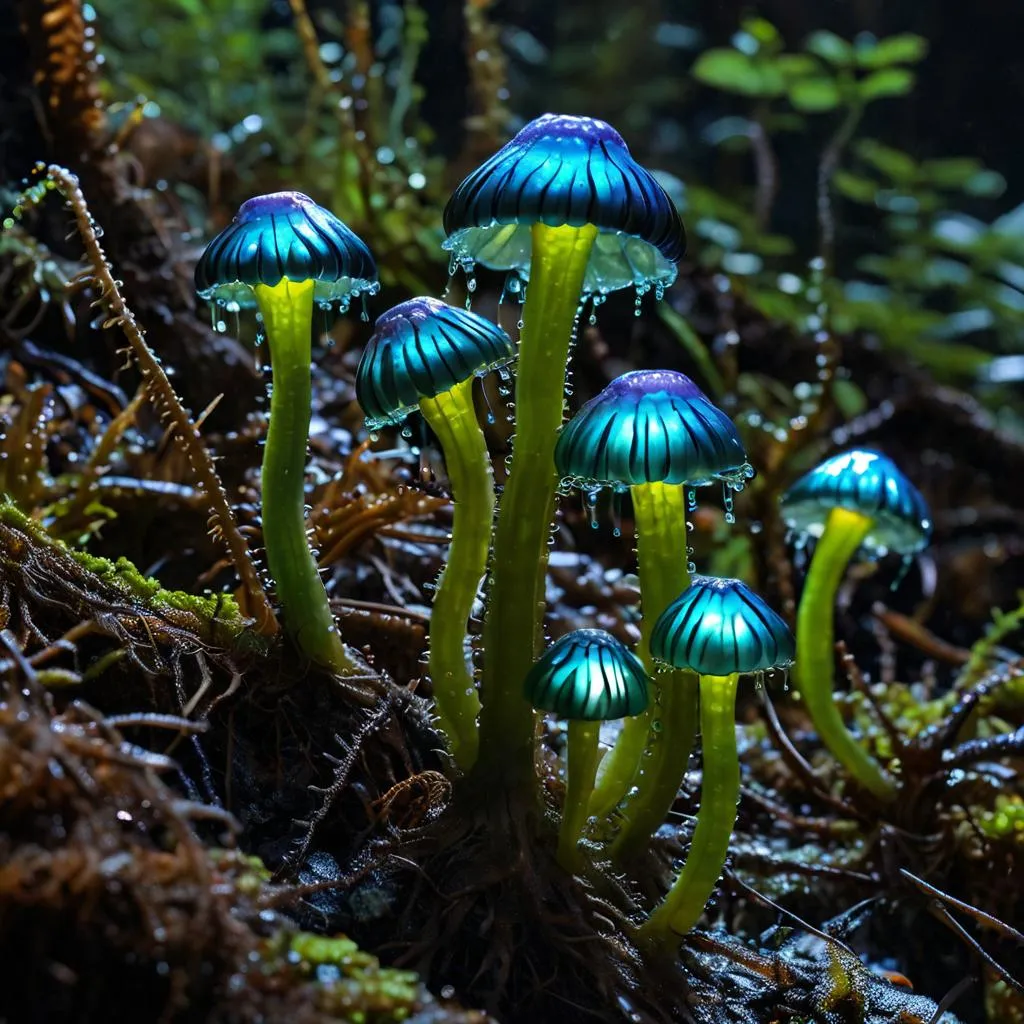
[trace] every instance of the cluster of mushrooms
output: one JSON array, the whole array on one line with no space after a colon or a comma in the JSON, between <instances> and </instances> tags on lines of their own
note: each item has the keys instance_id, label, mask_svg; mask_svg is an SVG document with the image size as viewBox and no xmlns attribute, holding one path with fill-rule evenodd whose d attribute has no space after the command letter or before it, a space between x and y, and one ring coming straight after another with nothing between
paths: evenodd
<instances>
[{"instance_id":1,"label":"cluster of mushrooms","mask_svg":"<svg viewBox=\"0 0 1024 1024\"><path fill-rule=\"evenodd\" d=\"M621 867L649 844L675 799L699 731L702 757L701 805L687 857L676 881L636 935L643 944L666 942L696 926L722 870L735 821L740 779L734 719L738 677L794 665L800 694L823 741L857 782L883 802L894 800L899 783L848 730L833 698L833 606L849 559L895 551L908 558L925 546L930 534L929 512L919 492L884 454L862 449L838 454L796 482L784 499L784 517L795 533L817 539L793 635L786 623L740 580L692 575L685 522L697 487L721 483L727 497L753 474L735 425L684 374L666 370L627 372L564 422L567 366L584 305L623 287L660 296L673 281L686 242L683 226L671 199L607 123L585 117L546 115L533 121L458 187L443 214L451 265L471 274L477 264L512 274L523 303L518 347L499 326L472 312L429 297L412 298L381 315L357 369L356 392L371 433L399 424L414 410L421 412L443 449L455 508L449 554L432 603L429 666L438 727L447 739L454 770L536 799L537 710L568 721L567 772L557 856L566 871L583 873L594 851ZM301 193L282 192L251 199L206 249L195 271L199 295L228 309L257 308L270 349L273 384L262 475L263 529L267 560L288 633L303 655L342 676L357 671L357 662L339 635L306 533L304 472L311 407L311 342L315 307L341 307L379 290L370 249L337 218ZM558 493L567 489L630 491L635 518L642 610L641 640L635 654L604 630L578 629L544 648L545 577ZM496 501L491 461L474 402L473 380L508 365L515 368L515 433L507 483ZM478 680L467 625L486 575L487 600ZM625 719L610 751L600 749L600 723Z\"/></svg>"}]
</instances>

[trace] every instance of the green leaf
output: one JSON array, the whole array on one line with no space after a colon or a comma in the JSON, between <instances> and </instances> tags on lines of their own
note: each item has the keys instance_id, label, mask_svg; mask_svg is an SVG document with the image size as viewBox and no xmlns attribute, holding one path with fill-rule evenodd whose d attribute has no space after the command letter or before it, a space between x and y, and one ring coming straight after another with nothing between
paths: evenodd
<instances>
[{"instance_id":1,"label":"green leaf","mask_svg":"<svg viewBox=\"0 0 1024 1024\"><path fill-rule=\"evenodd\" d=\"M731 49L718 48L704 52L693 65L692 75L704 84L729 92L752 96L766 96L779 95L782 91L781 75L776 72L767 74L747 55Z\"/></svg>"},{"instance_id":2,"label":"green leaf","mask_svg":"<svg viewBox=\"0 0 1024 1024\"><path fill-rule=\"evenodd\" d=\"M911 91L915 82L915 76L913 72L903 68L887 68L872 73L858 84L858 90L862 99L867 102L882 98L905 95Z\"/></svg>"},{"instance_id":3,"label":"green leaf","mask_svg":"<svg viewBox=\"0 0 1024 1024\"><path fill-rule=\"evenodd\" d=\"M923 161L920 168L921 174L934 184L940 187L953 189L960 188L982 168L979 160L968 157L952 157L948 158L932 159Z\"/></svg>"},{"instance_id":4,"label":"green leaf","mask_svg":"<svg viewBox=\"0 0 1024 1024\"><path fill-rule=\"evenodd\" d=\"M802 53L794 53L790 54L782 54L775 58L774 65L788 81L816 74L821 72L821 65L815 58L808 54Z\"/></svg>"},{"instance_id":5,"label":"green leaf","mask_svg":"<svg viewBox=\"0 0 1024 1024\"><path fill-rule=\"evenodd\" d=\"M886 146L872 139L862 139L856 145L856 151L858 156L894 182L904 184L912 183L918 172L918 164L908 153Z\"/></svg>"},{"instance_id":6,"label":"green leaf","mask_svg":"<svg viewBox=\"0 0 1024 1024\"><path fill-rule=\"evenodd\" d=\"M817 77L811 78L799 79L789 84L788 93L790 101L794 107L803 112L822 112L835 109L840 103L840 93L836 82L829 78Z\"/></svg>"},{"instance_id":7,"label":"green leaf","mask_svg":"<svg viewBox=\"0 0 1024 1024\"><path fill-rule=\"evenodd\" d=\"M805 42L804 49L809 52L836 66L843 67L851 66L855 59L855 51L851 44L834 33L824 30L820 30L811 34Z\"/></svg>"},{"instance_id":8,"label":"green leaf","mask_svg":"<svg viewBox=\"0 0 1024 1024\"><path fill-rule=\"evenodd\" d=\"M833 382L833 398L843 418L848 421L864 413L868 407L868 401L863 391L854 383L850 380L838 379Z\"/></svg>"},{"instance_id":9,"label":"green leaf","mask_svg":"<svg viewBox=\"0 0 1024 1024\"><path fill-rule=\"evenodd\" d=\"M870 46L857 47L856 54L857 63L863 68L879 68L902 63L918 63L928 54L928 41L922 37L911 32L887 37Z\"/></svg>"},{"instance_id":10,"label":"green leaf","mask_svg":"<svg viewBox=\"0 0 1024 1024\"><path fill-rule=\"evenodd\" d=\"M741 24L741 28L756 40L763 47L770 47L781 41L778 29L766 19L759 17L747 17Z\"/></svg>"},{"instance_id":11,"label":"green leaf","mask_svg":"<svg viewBox=\"0 0 1024 1024\"><path fill-rule=\"evenodd\" d=\"M877 191L877 184L871 179L840 169L833 174L833 185L840 194L849 199L867 205L874 205Z\"/></svg>"},{"instance_id":12,"label":"green leaf","mask_svg":"<svg viewBox=\"0 0 1024 1024\"><path fill-rule=\"evenodd\" d=\"M660 317L699 369L708 388L715 397L721 397L724 393L724 384L706 345L684 317L673 309L667 302L660 302L657 307Z\"/></svg>"},{"instance_id":13,"label":"green leaf","mask_svg":"<svg viewBox=\"0 0 1024 1024\"><path fill-rule=\"evenodd\" d=\"M1007 186L1006 180L999 172L988 169L981 169L963 184L963 191L970 195L983 198L997 198L1003 194Z\"/></svg>"}]
</instances>

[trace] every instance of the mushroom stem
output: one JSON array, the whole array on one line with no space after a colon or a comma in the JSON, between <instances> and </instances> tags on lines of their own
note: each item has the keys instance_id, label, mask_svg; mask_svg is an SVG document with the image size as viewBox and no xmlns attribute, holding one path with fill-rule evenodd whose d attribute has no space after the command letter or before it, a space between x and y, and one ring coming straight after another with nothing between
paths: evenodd
<instances>
[{"instance_id":1,"label":"mushroom stem","mask_svg":"<svg viewBox=\"0 0 1024 1024\"><path fill-rule=\"evenodd\" d=\"M272 387L269 423L262 467L262 521L267 560L287 629L301 651L312 660L340 674L352 674L357 668L342 643L319 572L307 539L305 509L305 469L311 408L311 347L314 281L293 282L283 278L276 286L257 284L254 289L269 343L272 368Z\"/></svg>"},{"instance_id":2,"label":"mushroom stem","mask_svg":"<svg viewBox=\"0 0 1024 1024\"><path fill-rule=\"evenodd\" d=\"M849 562L873 526L872 517L837 506L830 511L823 533L816 546L799 605L796 631L797 647L794 675L804 702L816 729L828 749L858 783L884 803L893 802L898 792L897 784L847 729L834 699L835 644L833 611L837 592Z\"/></svg>"},{"instance_id":3,"label":"mushroom stem","mask_svg":"<svg viewBox=\"0 0 1024 1024\"><path fill-rule=\"evenodd\" d=\"M736 818L740 787L740 771L736 739L735 714L738 674L724 676L699 675L700 715L702 743L702 781L700 806L694 833L684 866L662 902L638 931L639 940L650 945L669 941L672 934L683 935L690 931L698 922L721 874L727 856L729 843Z\"/></svg>"},{"instance_id":4,"label":"mushroom stem","mask_svg":"<svg viewBox=\"0 0 1024 1024\"><path fill-rule=\"evenodd\" d=\"M605 759L591 806L591 814L606 815L618 804L635 781L637 790L624 809L622 827L613 846L613 854L619 862L644 845L663 821L674 800L689 759L697 724L697 689L693 673L677 668L656 674L649 647L651 632L659 615L689 586L685 533L685 502L683 485L652 483L632 487L642 607L641 638L638 652L652 678L655 702L645 714L627 720L613 749ZM651 756L643 760L644 749L651 740Z\"/></svg>"},{"instance_id":5,"label":"mushroom stem","mask_svg":"<svg viewBox=\"0 0 1024 1024\"><path fill-rule=\"evenodd\" d=\"M420 399L420 409L442 445L454 504L453 524L448 557L435 591L431 615L429 667L438 721L450 743L452 755L463 770L468 770L476 760L478 745L476 718L481 706L466 656L467 625L486 567L493 521L494 499L493 475L485 438L475 414L471 377L435 397Z\"/></svg>"},{"instance_id":6,"label":"mushroom stem","mask_svg":"<svg viewBox=\"0 0 1024 1024\"><path fill-rule=\"evenodd\" d=\"M583 866L578 844L589 816L588 804L593 789L599 758L599 735L601 722L597 721L570 721L568 723L567 776L557 856L558 862L568 872L578 874Z\"/></svg>"},{"instance_id":7,"label":"mushroom stem","mask_svg":"<svg viewBox=\"0 0 1024 1024\"><path fill-rule=\"evenodd\" d=\"M524 680L541 646L550 532L555 511L557 475L552 455L563 418L565 374L587 266L598 231L593 225L552 227L539 222L532 227L531 273L524 304L516 387L516 430L509 474L500 503L493 549L492 576L484 634L484 665L481 692L479 769L503 780L508 788L532 784L534 773L534 711L522 692Z\"/></svg>"}]
</instances>

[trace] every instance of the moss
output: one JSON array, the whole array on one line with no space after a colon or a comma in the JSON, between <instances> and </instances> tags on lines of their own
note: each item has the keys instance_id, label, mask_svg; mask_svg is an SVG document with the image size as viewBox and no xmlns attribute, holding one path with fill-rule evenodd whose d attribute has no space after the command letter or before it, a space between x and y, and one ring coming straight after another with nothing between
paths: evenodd
<instances>
[{"instance_id":1,"label":"moss","mask_svg":"<svg viewBox=\"0 0 1024 1024\"><path fill-rule=\"evenodd\" d=\"M343 935L328 937L301 932L292 936L288 945L288 962L318 983L318 1002L322 1009L357 1024L389 1024L406 1020L422 1006L424 993L415 973L381 966L376 958L360 950L356 943Z\"/></svg>"},{"instance_id":2,"label":"moss","mask_svg":"<svg viewBox=\"0 0 1024 1024\"><path fill-rule=\"evenodd\" d=\"M1001 980L994 980L992 971L986 971L985 999L987 1020L992 1021L997 1021L1001 1024L1024 1024L1024 996Z\"/></svg>"},{"instance_id":3,"label":"moss","mask_svg":"<svg viewBox=\"0 0 1024 1024\"><path fill-rule=\"evenodd\" d=\"M182 613L195 619L219 643L233 646L248 642L248 623L234 598L223 594L199 595L165 589L157 579L143 575L132 562L122 556L114 561L78 550L50 536L40 524L7 499L0 502L0 524L11 528L26 536L35 547L43 549L56 556L70 558L79 568L132 602L142 605L155 614ZM6 553L8 557L19 558L19 553L13 549Z\"/></svg>"},{"instance_id":4,"label":"moss","mask_svg":"<svg viewBox=\"0 0 1024 1024\"><path fill-rule=\"evenodd\" d=\"M990 839L1013 839L1024 846L1024 799L1018 794L998 794L995 798L993 809L974 810L974 819L980 831Z\"/></svg>"}]
</instances>

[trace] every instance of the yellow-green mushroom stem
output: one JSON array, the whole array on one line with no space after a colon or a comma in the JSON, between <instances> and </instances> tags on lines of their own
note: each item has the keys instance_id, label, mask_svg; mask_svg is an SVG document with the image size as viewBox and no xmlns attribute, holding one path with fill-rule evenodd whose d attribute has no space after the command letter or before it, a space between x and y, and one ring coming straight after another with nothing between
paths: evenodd
<instances>
[{"instance_id":1,"label":"yellow-green mushroom stem","mask_svg":"<svg viewBox=\"0 0 1024 1024\"><path fill-rule=\"evenodd\" d=\"M645 844L663 821L674 800L689 760L697 725L697 700L694 674L682 669L668 669L657 674L650 652L650 636L655 622L672 600L689 586L684 486L658 482L632 486L631 491L635 519L642 614L639 654L651 677L655 698L646 714L626 720L614 747L602 763L590 810L595 815L605 816L625 797L632 784L637 788L623 808L622 827L612 847L615 860L623 860ZM642 756L649 745L650 757Z\"/></svg>"},{"instance_id":2,"label":"yellow-green mushroom stem","mask_svg":"<svg viewBox=\"0 0 1024 1024\"><path fill-rule=\"evenodd\" d=\"M898 786L865 748L848 730L836 704L833 691L835 664L834 613L836 596L849 562L875 524L869 515L836 506L829 512L823 533L817 543L805 583L798 611L796 634L797 652L794 675L803 700L819 736L832 754L858 783L882 802L889 803L897 796Z\"/></svg>"},{"instance_id":3,"label":"yellow-green mushroom stem","mask_svg":"<svg viewBox=\"0 0 1024 1024\"><path fill-rule=\"evenodd\" d=\"M436 589L431 614L429 668L439 724L449 739L453 757L463 770L468 770L476 760L478 748L477 716L481 708L473 676L467 665L465 643L467 623L486 568L493 520L494 498L493 475L485 438L475 413L471 378L436 396L420 399L421 412L439 440L444 454L455 509L448 558Z\"/></svg>"},{"instance_id":4,"label":"yellow-green mushroom stem","mask_svg":"<svg viewBox=\"0 0 1024 1024\"><path fill-rule=\"evenodd\" d=\"M594 226L554 226L533 224L531 269L522 316L516 388L516 430L509 473L500 502L494 540L491 583L485 626L479 768L504 780L509 789L530 784L534 776L534 711L523 693L523 682L541 646L550 534L555 511L558 476L552 456L563 417L565 377L587 265L599 230Z\"/></svg>"},{"instance_id":5,"label":"yellow-green mushroom stem","mask_svg":"<svg viewBox=\"0 0 1024 1024\"><path fill-rule=\"evenodd\" d=\"M568 734L566 784L561 825L559 835L557 859L563 868L570 873L578 874L582 867L582 858L579 849L579 843L590 815L588 809L589 799L592 792L599 759L599 736L601 723L596 721L568 721Z\"/></svg>"},{"instance_id":6,"label":"yellow-green mushroom stem","mask_svg":"<svg viewBox=\"0 0 1024 1024\"><path fill-rule=\"evenodd\" d=\"M694 833L684 866L663 901L638 931L638 938L643 944L662 945L670 941L673 934L682 935L690 931L698 922L723 870L736 817L740 788L740 774L735 725L735 705L739 675L733 674L727 676L699 675L699 683L703 770L700 806Z\"/></svg>"},{"instance_id":7,"label":"yellow-green mushroom stem","mask_svg":"<svg viewBox=\"0 0 1024 1024\"><path fill-rule=\"evenodd\" d=\"M352 674L358 668L343 644L308 540L305 507L305 470L311 409L311 347L315 281L294 282L285 278L275 285L258 284L253 288L269 344L272 372L270 415L262 469L262 525L268 565L283 612L285 627L307 657L339 674Z\"/></svg>"}]
</instances>

